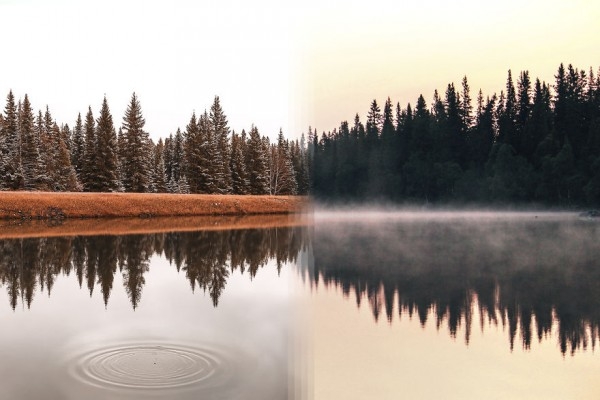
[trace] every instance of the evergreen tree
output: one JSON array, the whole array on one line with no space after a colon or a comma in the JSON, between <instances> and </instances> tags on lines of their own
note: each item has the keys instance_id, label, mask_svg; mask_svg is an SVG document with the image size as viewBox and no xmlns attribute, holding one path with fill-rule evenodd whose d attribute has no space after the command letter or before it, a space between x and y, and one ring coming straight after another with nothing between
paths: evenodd
<instances>
[{"instance_id":1,"label":"evergreen tree","mask_svg":"<svg viewBox=\"0 0 600 400\"><path fill-rule=\"evenodd\" d=\"M213 158L217 151L217 144L214 133L210 126L209 116L206 110L200 117L198 127L199 132L198 143L198 161L196 165L195 163L198 192L207 194L218 193L218 176L216 172L218 161Z\"/></svg>"},{"instance_id":2,"label":"evergreen tree","mask_svg":"<svg viewBox=\"0 0 600 400\"><path fill-rule=\"evenodd\" d=\"M84 124L85 146L82 167L82 177L81 182L83 186L83 190L87 192L94 192L99 191L96 168L97 164L97 140L96 135L95 122L92 111L89 105Z\"/></svg>"},{"instance_id":3,"label":"evergreen tree","mask_svg":"<svg viewBox=\"0 0 600 400\"><path fill-rule=\"evenodd\" d=\"M85 148L85 144L82 118L81 117L81 113L79 113L72 133L71 142L71 162L77 174L79 180L82 180L82 173L84 161Z\"/></svg>"},{"instance_id":4,"label":"evergreen tree","mask_svg":"<svg viewBox=\"0 0 600 400\"><path fill-rule=\"evenodd\" d=\"M17 189L22 187L23 181L20 151L21 141L18 123L18 114L12 89L7 96L5 111L5 115L0 126L0 189Z\"/></svg>"},{"instance_id":5,"label":"evergreen tree","mask_svg":"<svg viewBox=\"0 0 600 400\"><path fill-rule=\"evenodd\" d=\"M263 146L263 142L256 127L252 126L250 133L248 144L248 151L247 155L248 159L247 163L248 169L250 194L257 195L264 194L268 194L269 187L268 164L267 156Z\"/></svg>"},{"instance_id":6,"label":"evergreen tree","mask_svg":"<svg viewBox=\"0 0 600 400\"><path fill-rule=\"evenodd\" d=\"M117 191L119 186L118 165L118 154L117 137L113 123L112 116L109 109L106 97L104 97L99 117L96 122L96 187L98 191L105 192L112 192Z\"/></svg>"},{"instance_id":7,"label":"evergreen tree","mask_svg":"<svg viewBox=\"0 0 600 400\"><path fill-rule=\"evenodd\" d=\"M198 180L195 179L198 172L197 170L197 166L200 161L200 139L198 123L195 112L193 112L185 131L183 149L184 158L186 166L185 175L189 184L191 193L198 193Z\"/></svg>"},{"instance_id":8,"label":"evergreen tree","mask_svg":"<svg viewBox=\"0 0 600 400\"><path fill-rule=\"evenodd\" d=\"M232 194L243 195L248 193L248 178L243 151L243 139L233 131L231 142L231 149L230 168L232 176ZM245 132L243 132L243 136L245 137Z\"/></svg>"},{"instance_id":9,"label":"evergreen tree","mask_svg":"<svg viewBox=\"0 0 600 400\"><path fill-rule=\"evenodd\" d=\"M184 175L183 173L184 155L184 149L183 136L179 128L178 128L174 137L173 138L173 142L171 158L171 176L175 182L179 182Z\"/></svg>"},{"instance_id":10,"label":"evergreen tree","mask_svg":"<svg viewBox=\"0 0 600 400\"><path fill-rule=\"evenodd\" d=\"M35 119L32 108L27 95L25 95L20 114L19 127L21 135L21 155L23 170L23 187L27 190L34 190L38 189L39 164L40 160L39 147L39 138L35 131Z\"/></svg>"},{"instance_id":11,"label":"evergreen tree","mask_svg":"<svg viewBox=\"0 0 600 400\"><path fill-rule=\"evenodd\" d=\"M154 152L153 175L152 179L153 185L153 192L158 193L166 193L167 191L166 178L164 156L164 144L161 138L157 144L154 148Z\"/></svg>"},{"instance_id":12,"label":"evergreen tree","mask_svg":"<svg viewBox=\"0 0 600 400\"><path fill-rule=\"evenodd\" d=\"M125 112L122 129L126 140L123 155L123 186L126 192L147 192L150 184L150 167L148 149L149 138L148 133L144 131L145 120L143 117L140 103L135 93L133 93L131 100Z\"/></svg>"},{"instance_id":13,"label":"evergreen tree","mask_svg":"<svg viewBox=\"0 0 600 400\"><path fill-rule=\"evenodd\" d=\"M229 165L230 155L229 136L229 131L227 119L221 107L219 97L216 95L210 110L209 119L210 129L216 143L216 150L213 156L214 171L214 175L218 192L224 194L232 192L232 182L231 173Z\"/></svg>"},{"instance_id":14,"label":"evergreen tree","mask_svg":"<svg viewBox=\"0 0 600 400\"><path fill-rule=\"evenodd\" d=\"M275 195L292 195L297 193L297 185L288 143L284 138L282 131L280 129L277 145L271 146L270 179L270 194Z\"/></svg>"}]
</instances>

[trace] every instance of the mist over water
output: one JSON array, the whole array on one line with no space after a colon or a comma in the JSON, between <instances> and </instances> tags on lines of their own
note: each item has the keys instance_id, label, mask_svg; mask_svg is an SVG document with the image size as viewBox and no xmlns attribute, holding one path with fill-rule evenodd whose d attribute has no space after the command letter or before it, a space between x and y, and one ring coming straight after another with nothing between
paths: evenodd
<instances>
[{"instance_id":1,"label":"mist over water","mask_svg":"<svg viewBox=\"0 0 600 400\"><path fill-rule=\"evenodd\" d=\"M321 210L315 213L313 248L315 261L314 284L339 287L347 298L354 298L358 307L369 306L375 320L391 322L404 316L415 317L424 327L429 321L439 328L446 322L449 335L454 336L463 327L464 342L468 344L472 329L501 325L507 329L507 346L528 349L534 340L556 340L562 353L573 353L594 348L599 337L600 315L600 222L580 218L577 213L533 212L379 210L374 208L351 212L344 210ZM472 318L476 310L480 317L476 322Z\"/></svg>"}]
</instances>

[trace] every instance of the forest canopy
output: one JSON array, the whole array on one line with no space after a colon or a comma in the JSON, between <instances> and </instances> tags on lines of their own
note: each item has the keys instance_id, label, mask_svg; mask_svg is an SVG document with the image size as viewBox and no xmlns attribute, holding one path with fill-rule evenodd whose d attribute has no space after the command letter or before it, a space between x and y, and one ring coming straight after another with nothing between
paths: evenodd
<instances>
[{"instance_id":1,"label":"forest canopy","mask_svg":"<svg viewBox=\"0 0 600 400\"><path fill-rule=\"evenodd\" d=\"M317 198L336 201L380 199L421 204L426 203L462 203L497 204L531 203L558 206L596 205L600 200L600 75L560 64L553 84L531 79L528 71L522 71L515 79L509 69L505 89L499 93L485 96L480 89L473 99L466 75L459 88L450 82L443 93L435 91L430 105L421 94L413 107L410 103L403 107L387 98L382 109L375 99L371 104L364 124L357 113L352 122L342 121L338 129L319 135L309 129L312 192Z\"/></svg>"},{"instance_id":2,"label":"forest canopy","mask_svg":"<svg viewBox=\"0 0 600 400\"><path fill-rule=\"evenodd\" d=\"M209 110L198 116L193 112L184 131L177 129L175 133L154 143L144 128L145 120L139 98L133 93L120 127L116 128L105 96L96 118L90 106L84 116L78 115L72 128L67 124L60 124L54 120L48 107L36 115L26 93L22 100L16 100L11 90L7 95L4 113L0 113L0 190L179 193L230 194L307 194L309 185L308 161L305 140L287 140L280 131L276 142L272 144L268 136L261 136L257 127L252 126L247 134L244 129L239 134L229 129L227 119L217 95Z\"/></svg>"}]
</instances>

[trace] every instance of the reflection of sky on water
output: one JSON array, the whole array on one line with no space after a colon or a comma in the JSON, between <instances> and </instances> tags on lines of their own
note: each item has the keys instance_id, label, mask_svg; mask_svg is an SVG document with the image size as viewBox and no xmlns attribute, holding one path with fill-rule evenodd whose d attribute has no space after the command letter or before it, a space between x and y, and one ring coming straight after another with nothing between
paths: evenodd
<instances>
[{"instance_id":1,"label":"reflection of sky on water","mask_svg":"<svg viewBox=\"0 0 600 400\"><path fill-rule=\"evenodd\" d=\"M291 336L295 328L291 278L296 274L290 269L303 241L300 228L273 228L264 230L247 230L102 237L25 239L2 242L3 287L0 291L0 310L0 351L3 361L0 371L3 377L0 399L33 398L59 399L148 398L234 398L247 395L257 398L286 398L290 383L296 376L291 361ZM7 256L7 247L23 248L37 248L38 264L18 263L27 258ZM207 248L211 248L200 262L192 257ZM205 374L194 373L194 365L207 369ZM81 268L72 261L83 254ZM29 268L33 268L32 278L22 273ZM153 385L148 383L147 377L155 377ZM28 278L33 281L32 289L28 287ZM163 367L164 375L154 371ZM26 293L33 293L29 303Z\"/></svg>"}]
</instances>

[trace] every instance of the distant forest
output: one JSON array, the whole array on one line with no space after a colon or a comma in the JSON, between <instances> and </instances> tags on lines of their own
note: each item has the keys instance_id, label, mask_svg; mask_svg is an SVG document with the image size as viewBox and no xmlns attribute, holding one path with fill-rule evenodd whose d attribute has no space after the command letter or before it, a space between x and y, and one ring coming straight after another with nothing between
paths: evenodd
<instances>
[{"instance_id":1,"label":"distant forest","mask_svg":"<svg viewBox=\"0 0 600 400\"><path fill-rule=\"evenodd\" d=\"M217 95L210 109L198 117L193 113L184 131L177 129L175 134L154 143L144 128L145 123L139 99L133 94L117 133L106 97L96 119L90 106L84 118L79 114L72 129L68 124L58 124L53 118L48 107L35 115L27 94L17 102L11 90L7 96L4 113L0 113L0 190L115 192L195 193L218 194L307 194L309 188L308 155L304 140L289 141L280 132L276 143L271 143L268 137L261 135L254 125L247 134L244 129L240 134L230 131L227 119Z\"/></svg>"},{"instance_id":2,"label":"distant forest","mask_svg":"<svg viewBox=\"0 0 600 400\"><path fill-rule=\"evenodd\" d=\"M600 73L596 77L592 69L587 73L570 65L566 68L561 63L552 85L536 79L533 83L528 71L520 72L515 86L510 69L505 89L500 94L484 97L481 89L473 103L466 76L462 81L462 89L452 83L448 85L443 96L436 90L430 107L421 94L414 108L409 104L404 108L388 99L381 110L376 100L372 102L364 125L357 114L352 123L343 121L338 129L318 136L316 131L309 130L312 192L317 198L335 201L358 201L377 199L419 204L430 203L537 204L568 207L600 204Z\"/></svg>"}]
</instances>

